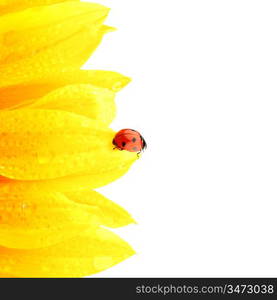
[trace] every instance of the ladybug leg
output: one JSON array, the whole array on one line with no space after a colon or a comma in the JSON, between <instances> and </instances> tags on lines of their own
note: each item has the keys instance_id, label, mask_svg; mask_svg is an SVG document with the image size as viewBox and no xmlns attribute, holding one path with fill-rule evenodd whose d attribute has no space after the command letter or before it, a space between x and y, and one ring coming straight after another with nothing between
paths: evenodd
<instances>
[{"instance_id":1,"label":"ladybug leg","mask_svg":"<svg viewBox=\"0 0 277 300\"><path fill-rule=\"evenodd\" d=\"M115 146L113 149L114 151L116 149L120 151L122 151L124 150Z\"/></svg>"},{"instance_id":2,"label":"ladybug leg","mask_svg":"<svg viewBox=\"0 0 277 300\"><path fill-rule=\"evenodd\" d=\"M138 152L137 153L137 157L139 160L140 156L141 151L140 151Z\"/></svg>"}]
</instances>

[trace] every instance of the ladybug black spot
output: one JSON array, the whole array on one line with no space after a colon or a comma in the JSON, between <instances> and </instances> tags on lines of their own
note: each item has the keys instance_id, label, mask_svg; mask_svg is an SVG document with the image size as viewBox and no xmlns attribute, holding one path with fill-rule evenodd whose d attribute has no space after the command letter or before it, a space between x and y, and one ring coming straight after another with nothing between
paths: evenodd
<instances>
[{"instance_id":1,"label":"ladybug black spot","mask_svg":"<svg viewBox=\"0 0 277 300\"><path fill-rule=\"evenodd\" d=\"M125 147L126 143L127 142L122 142L122 147Z\"/></svg>"},{"instance_id":2,"label":"ladybug black spot","mask_svg":"<svg viewBox=\"0 0 277 300\"><path fill-rule=\"evenodd\" d=\"M135 151L138 151L138 148L136 147L131 148Z\"/></svg>"},{"instance_id":3,"label":"ladybug black spot","mask_svg":"<svg viewBox=\"0 0 277 300\"><path fill-rule=\"evenodd\" d=\"M136 138L133 138L132 141L134 144L136 142Z\"/></svg>"}]
</instances>

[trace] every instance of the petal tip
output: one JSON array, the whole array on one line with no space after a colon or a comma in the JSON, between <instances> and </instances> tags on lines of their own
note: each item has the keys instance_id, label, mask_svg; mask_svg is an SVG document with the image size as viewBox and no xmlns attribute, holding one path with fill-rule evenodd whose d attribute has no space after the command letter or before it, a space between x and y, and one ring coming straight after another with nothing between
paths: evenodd
<instances>
[{"instance_id":1,"label":"petal tip","mask_svg":"<svg viewBox=\"0 0 277 300\"><path fill-rule=\"evenodd\" d=\"M131 78L126 76L122 76L122 78L118 81L113 84L112 89L114 92L118 92L119 91L129 84L132 80Z\"/></svg>"},{"instance_id":2,"label":"petal tip","mask_svg":"<svg viewBox=\"0 0 277 300\"><path fill-rule=\"evenodd\" d=\"M117 30L117 28L111 26L105 25L104 24L101 28L102 32L105 34L111 32L113 32Z\"/></svg>"}]
</instances>

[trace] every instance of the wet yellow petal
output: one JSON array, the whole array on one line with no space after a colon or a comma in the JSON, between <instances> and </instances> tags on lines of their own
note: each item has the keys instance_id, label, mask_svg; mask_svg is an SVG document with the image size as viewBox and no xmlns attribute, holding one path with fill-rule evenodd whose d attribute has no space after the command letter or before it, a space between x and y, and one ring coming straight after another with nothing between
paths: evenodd
<instances>
[{"instance_id":1,"label":"wet yellow petal","mask_svg":"<svg viewBox=\"0 0 277 300\"><path fill-rule=\"evenodd\" d=\"M105 197L99 193L95 191L91 190L84 190L86 191L74 192L70 192L65 195L70 199L78 203L84 204L89 207L89 211L93 211L95 216L96 214L99 218L99 224L109 227L114 228L125 226L131 223L135 223L134 219L131 216L127 211L120 206Z\"/></svg>"},{"instance_id":2,"label":"wet yellow petal","mask_svg":"<svg viewBox=\"0 0 277 300\"><path fill-rule=\"evenodd\" d=\"M44 191L38 187L32 188L26 184L19 188L13 184L9 189L5 188L0 188L0 245L12 248L26 249L39 248L52 245L76 235L82 230L87 229L90 225L98 226L102 225L114 228L127 225L134 222L129 213L122 208L95 191L71 192L65 195L57 192Z\"/></svg>"},{"instance_id":3,"label":"wet yellow petal","mask_svg":"<svg viewBox=\"0 0 277 300\"><path fill-rule=\"evenodd\" d=\"M9 249L4 247L0 248L0 255L1 273L8 274L17 277L80 277L93 274L109 268L134 254L134 250L129 245L116 235L104 229L91 229L76 237L47 248L28 250Z\"/></svg>"},{"instance_id":4,"label":"wet yellow petal","mask_svg":"<svg viewBox=\"0 0 277 300\"><path fill-rule=\"evenodd\" d=\"M0 57L1 87L29 81L46 74L50 75L52 73L59 70L68 70L82 66L99 44L103 36L106 32L111 31L111 28L102 24L108 13L109 9L97 4L85 3L68 2L49 6L43 6L5 15L0 18L0 32L1 42Z\"/></svg>"},{"instance_id":5,"label":"wet yellow petal","mask_svg":"<svg viewBox=\"0 0 277 300\"><path fill-rule=\"evenodd\" d=\"M78 0L1 0L0 3L0 15L3 14L25 9L29 7L54 4L56 3L70 1L80 1Z\"/></svg>"},{"instance_id":6,"label":"wet yellow petal","mask_svg":"<svg viewBox=\"0 0 277 300\"><path fill-rule=\"evenodd\" d=\"M120 90L130 82L130 78L127 77L115 72L110 71L92 70L75 70L73 71L54 73L44 78L36 79L34 81L12 86L0 88L0 109L7 108L17 105L27 100L40 98L55 89L74 84L91 84L95 86L105 88L110 90L113 92L117 92Z\"/></svg>"},{"instance_id":7,"label":"wet yellow petal","mask_svg":"<svg viewBox=\"0 0 277 300\"><path fill-rule=\"evenodd\" d=\"M67 73L65 78L68 80L76 81L78 79L73 77L74 75L75 77L79 76L79 80L87 78L92 84L101 87L110 89L112 91L117 92L119 91L127 85L131 80L130 78L122 75L122 74L115 72L111 71L95 70L80 70L80 73Z\"/></svg>"},{"instance_id":8,"label":"wet yellow petal","mask_svg":"<svg viewBox=\"0 0 277 300\"><path fill-rule=\"evenodd\" d=\"M28 190L25 186L25 190L18 191L17 189L10 189L9 192L0 191L0 245L7 247L23 249L45 247L59 242L76 235L82 230L87 229L92 224L99 225L99 218L95 213L96 209L89 209L84 205L76 203L70 200L63 194L55 192L44 192L40 190Z\"/></svg>"},{"instance_id":9,"label":"wet yellow petal","mask_svg":"<svg viewBox=\"0 0 277 300\"><path fill-rule=\"evenodd\" d=\"M46 49L38 54L8 65L6 66L0 66L1 77L0 88L3 87L33 80L38 77L47 75L51 76L51 70L54 72L62 68L65 70L70 70L81 66L90 56L101 41L102 37L106 33L105 28L100 28L99 30L93 29L83 30L69 38L56 45Z\"/></svg>"},{"instance_id":10,"label":"wet yellow petal","mask_svg":"<svg viewBox=\"0 0 277 300\"><path fill-rule=\"evenodd\" d=\"M0 111L0 175L14 179L27 180L49 179L73 175L94 175L101 176L102 173L112 172L118 168L125 168L131 165L137 158L136 153L124 151L113 150L112 142L115 132L105 126L101 123L83 116L63 111L32 109L20 109L11 111Z\"/></svg>"},{"instance_id":11,"label":"wet yellow petal","mask_svg":"<svg viewBox=\"0 0 277 300\"><path fill-rule=\"evenodd\" d=\"M32 8L15 13L5 15L0 18L0 35L1 39L0 58L0 64L6 65L18 60L34 55L68 38L82 30L91 27L97 27L101 26L108 13L109 9L101 5L89 3L84 3L68 2L47 6L43 6L36 8Z\"/></svg>"},{"instance_id":12,"label":"wet yellow petal","mask_svg":"<svg viewBox=\"0 0 277 300\"><path fill-rule=\"evenodd\" d=\"M114 99L115 97L115 93L107 89L101 88L88 84L83 84L79 85L70 85L53 91L41 98L36 100L37 99L28 100L16 106L9 108L11 109L15 109L27 107L28 108L49 109L62 110L71 112L89 117L95 120L98 120L106 124L110 124L114 118L116 113L116 108Z\"/></svg>"},{"instance_id":13,"label":"wet yellow petal","mask_svg":"<svg viewBox=\"0 0 277 300\"><path fill-rule=\"evenodd\" d=\"M62 192L75 191L98 188L106 185L116 180L124 175L129 169L132 163L128 162L119 166L115 165L113 169L108 169L104 170L100 173L96 172L88 174L77 174L54 179L42 180L30 180L26 181L22 180L14 180L6 177L0 176L0 189L8 190L16 188L20 190L28 188L29 189L38 188L45 191L51 189Z\"/></svg>"}]
</instances>

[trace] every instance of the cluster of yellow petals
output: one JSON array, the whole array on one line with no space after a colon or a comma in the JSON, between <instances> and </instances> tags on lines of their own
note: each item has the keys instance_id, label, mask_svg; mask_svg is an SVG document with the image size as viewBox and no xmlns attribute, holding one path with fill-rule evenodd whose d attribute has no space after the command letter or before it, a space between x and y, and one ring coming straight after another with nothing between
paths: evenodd
<instances>
[{"instance_id":1,"label":"cluster of yellow petals","mask_svg":"<svg viewBox=\"0 0 277 300\"><path fill-rule=\"evenodd\" d=\"M115 95L131 80L117 72L96 70L84 70L80 69L99 44L104 34L114 29L103 24L110 9L98 4L75 1L49 0L0 0L0 170L0 277L76 277L89 275L107 269L134 254L133 249L118 236L105 228L116 228L135 222L127 211L92 189L108 184L123 175L137 158L135 153L124 151L113 151L112 140L115 133L109 126L116 114Z\"/></svg>"}]
</instances>

